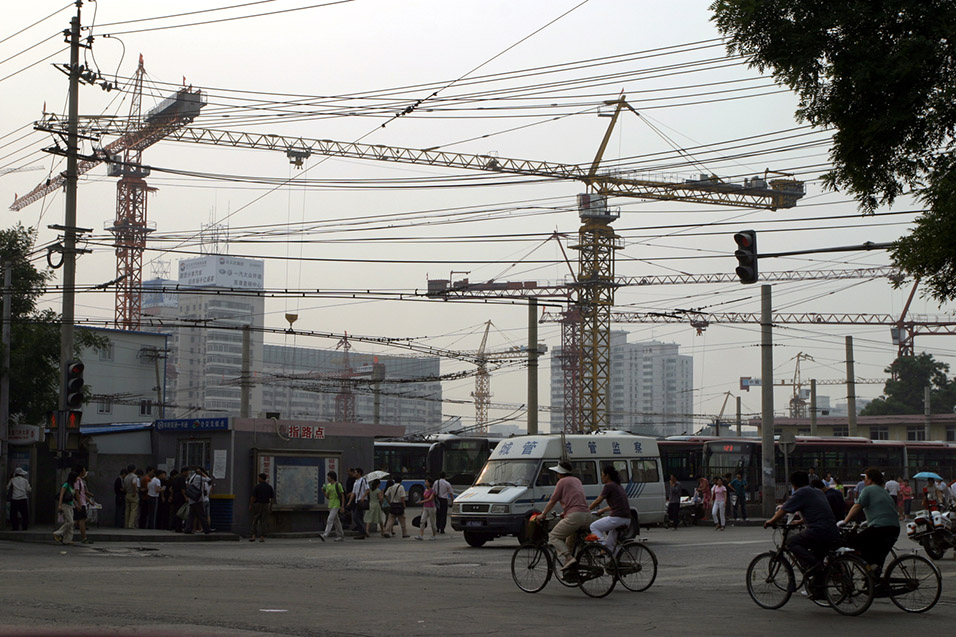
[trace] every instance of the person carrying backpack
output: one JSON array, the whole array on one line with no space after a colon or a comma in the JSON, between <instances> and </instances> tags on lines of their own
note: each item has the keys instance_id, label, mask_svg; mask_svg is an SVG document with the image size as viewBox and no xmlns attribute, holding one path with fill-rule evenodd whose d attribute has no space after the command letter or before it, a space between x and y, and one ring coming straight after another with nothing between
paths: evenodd
<instances>
[{"instance_id":1,"label":"person carrying backpack","mask_svg":"<svg viewBox=\"0 0 956 637\"><path fill-rule=\"evenodd\" d=\"M205 488L203 477L199 466L193 468L193 474L188 478L185 494L186 499L189 504L189 513L184 534L192 534L195 520L199 518L204 535L211 532L205 513L203 506L203 499Z\"/></svg>"}]
</instances>

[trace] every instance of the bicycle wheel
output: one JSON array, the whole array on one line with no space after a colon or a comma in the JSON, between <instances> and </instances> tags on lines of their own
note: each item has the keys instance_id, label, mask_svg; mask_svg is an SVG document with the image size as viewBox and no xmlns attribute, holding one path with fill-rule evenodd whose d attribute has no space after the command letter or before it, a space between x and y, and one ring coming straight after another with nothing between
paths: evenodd
<instances>
[{"instance_id":1,"label":"bicycle wheel","mask_svg":"<svg viewBox=\"0 0 956 637\"><path fill-rule=\"evenodd\" d=\"M919 613L929 610L937 603L941 594L941 576L937 567L930 561L918 555L908 554L895 559L888 567L884 581L891 599L895 605L906 612Z\"/></svg>"},{"instance_id":2,"label":"bicycle wheel","mask_svg":"<svg viewBox=\"0 0 956 637\"><path fill-rule=\"evenodd\" d=\"M793 568L786 559L774 552L768 552L756 556L750 563L747 570L747 589L750 596L757 605L766 609L778 609L785 605L790 598L795 588L795 584Z\"/></svg>"},{"instance_id":3,"label":"bicycle wheel","mask_svg":"<svg viewBox=\"0 0 956 637\"><path fill-rule=\"evenodd\" d=\"M580 586L580 580L572 574L563 570L559 559L553 551L548 553L554 564L553 573L556 580L565 587L574 588Z\"/></svg>"},{"instance_id":4,"label":"bicycle wheel","mask_svg":"<svg viewBox=\"0 0 956 637\"><path fill-rule=\"evenodd\" d=\"M641 542L628 542L620 546L616 561L616 574L618 579L624 587L631 591L640 592L648 589L656 579L658 565L656 555Z\"/></svg>"},{"instance_id":5,"label":"bicycle wheel","mask_svg":"<svg viewBox=\"0 0 956 637\"><path fill-rule=\"evenodd\" d=\"M576 571L575 575L580 583L580 587L584 593L591 597L600 598L609 594L613 589L616 583L614 572L615 561L612 555L604 546L597 544L589 544L582 549L578 559L578 565L572 570Z\"/></svg>"},{"instance_id":6,"label":"bicycle wheel","mask_svg":"<svg viewBox=\"0 0 956 637\"><path fill-rule=\"evenodd\" d=\"M531 543L521 545L514 553L511 562L511 569L513 580L520 589L529 593L536 593L543 589L550 579L552 567L551 560L547 550Z\"/></svg>"},{"instance_id":7,"label":"bicycle wheel","mask_svg":"<svg viewBox=\"0 0 956 637\"><path fill-rule=\"evenodd\" d=\"M860 558L854 555L840 555L831 561L824 574L826 596L832 608L841 614L852 616L860 615L868 609L874 599L874 583L872 575L866 563Z\"/></svg>"}]
</instances>

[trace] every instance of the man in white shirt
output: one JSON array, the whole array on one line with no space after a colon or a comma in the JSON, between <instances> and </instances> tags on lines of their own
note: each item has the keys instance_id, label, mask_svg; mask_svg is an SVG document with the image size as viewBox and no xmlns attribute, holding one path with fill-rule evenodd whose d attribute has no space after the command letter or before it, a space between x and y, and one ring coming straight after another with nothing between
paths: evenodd
<instances>
[{"instance_id":1,"label":"man in white shirt","mask_svg":"<svg viewBox=\"0 0 956 637\"><path fill-rule=\"evenodd\" d=\"M453 499L454 495L453 489L451 485L446 479L446 474L443 470L439 475L439 479L435 482L435 489L437 496L437 509L436 513L437 521L437 528L439 533L444 534L447 521L449 507Z\"/></svg>"},{"instance_id":2,"label":"man in white shirt","mask_svg":"<svg viewBox=\"0 0 956 637\"><path fill-rule=\"evenodd\" d=\"M155 530L158 513L159 504L161 499L161 495L165 488L162 485L162 479L167 472L161 470L154 473L147 484L147 492L149 507L147 522L147 528Z\"/></svg>"},{"instance_id":3,"label":"man in white shirt","mask_svg":"<svg viewBox=\"0 0 956 637\"><path fill-rule=\"evenodd\" d=\"M895 506L896 504L898 507L899 491L900 486L898 481L893 479L889 479L885 484L885 489L891 497Z\"/></svg>"},{"instance_id":4,"label":"man in white shirt","mask_svg":"<svg viewBox=\"0 0 956 637\"><path fill-rule=\"evenodd\" d=\"M368 535L365 525L364 516L368 508L369 487L362 468L355 468L356 479L352 490L349 496L349 504L355 505L352 509L353 527L360 534L354 539L366 539Z\"/></svg>"}]
</instances>

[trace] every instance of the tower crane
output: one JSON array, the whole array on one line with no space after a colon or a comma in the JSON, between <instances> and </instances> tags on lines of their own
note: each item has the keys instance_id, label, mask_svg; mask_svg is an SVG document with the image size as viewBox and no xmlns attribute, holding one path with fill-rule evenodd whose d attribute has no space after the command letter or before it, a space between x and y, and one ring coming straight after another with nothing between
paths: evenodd
<instances>
[{"instance_id":1,"label":"tower crane","mask_svg":"<svg viewBox=\"0 0 956 637\"><path fill-rule=\"evenodd\" d=\"M607 207L607 198L616 196L774 210L793 207L805 193L804 183L791 177L747 179L742 184L726 182L713 175L679 181L639 178L636 174L618 171L600 171L600 164L617 119L625 107L637 113L622 96L605 104L615 107L610 123L591 166L424 149L408 148L225 130L183 127L167 132L165 137L172 141L293 153L443 167L536 177L548 180L578 181L586 185L587 192L578 196L578 209L581 222L577 242L572 248L578 251L578 271L575 283L576 307L579 317L579 381L575 389L580 392L578 402L581 425L586 430L602 429L608 422L608 394L610 362L610 315L614 300L614 253L624 245L610 226L621 215L619 210ZM45 126L50 129L63 128L63 122Z\"/></svg>"},{"instance_id":2,"label":"tower crane","mask_svg":"<svg viewBox=\"0 0 956 637\"><path fill-rule=\"evenodd\" d=\"M109 163L108 176L118 177L115 220L105 228L115 236L116 269L115 324L118 329L133 330L140 328L141 318L142 256L148 235L153 229L147 220L147 194L156 190L147 186L145 179L150 173L149 167L142 165L142 151L195 119L205 104L201 91L190 86L177 91L143 116L142 111L143 78L145 74L143 56L140 54L138 67L133 79L129 117L122 128L107 131L121 136L77 164L77 176L84 174L105 161ZM10 209L18 211L62 187L66 181L66 173L61 173L37 186L27 194L15 199ZM59 135L65 134L67 123L55 114L49 114L34 128ZM58 144L46 150L55 154L65 154Z\"/></svg>"}]
</instances>

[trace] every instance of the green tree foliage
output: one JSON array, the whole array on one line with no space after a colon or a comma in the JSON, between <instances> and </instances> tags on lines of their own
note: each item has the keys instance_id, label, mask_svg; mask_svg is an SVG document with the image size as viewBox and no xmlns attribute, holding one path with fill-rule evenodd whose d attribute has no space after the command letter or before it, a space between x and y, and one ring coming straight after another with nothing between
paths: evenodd
<instances>
[{"instance_id":1,"label":"green tree foliage","mask_svg":"<svg viewBox=\"0 0 956 637\"><path fill-rule=\"evenodd\" d=\"M956 147L956 2L948 0L716 0L711 6L718 29L728 38L728 50L745 56L753 67L771 72L777 81L790 87L800 98L797 118L820 128L833 128L834 141L830 153L833 169L823 176L828 187L846 190L856 198L866 214L906 193L914 193L927 207L910 234L897 242L891 252L895 265L928 285L929 293L940 302L956 299Z\"/></svg>"},{"instance_id":2,"label":"green tree foliage","mask_svg":"<svg viewBox=\"0 0 956 637\"><path fill-rule=\"evenodd\" d=\"M44 420L46 412L57 408L59 385L59 370L60 316L52 310L37 310L37 302L44 291L46 283L53 277L51 272L37 269L33 262L33 230L18 225L12 228L0 231L0 259L12 263L11 336L10 363L10 413L12 418L20 422L39 423ZM88 330L76 330L76 343L84 347L96 347L104 340ZM46 254L40 253L39 259L44 259Z\"/></svg>"},{"instance_id":3,"label":"green tree foliage","mask_svg":"<svg viewBox=\"0 0 956 637\"><path fill-rule=\"evenodd\" d=\"M923 353L916 356L898 357L885 371L892 376L884 385L884 394L869 404L861 411L861 415L888 415L924 413L924 387L931 386L931 413L952 413L956 400L956 380L948 377L949 365L935 360L931 354Z\"/></svg>"}]
</instances>

